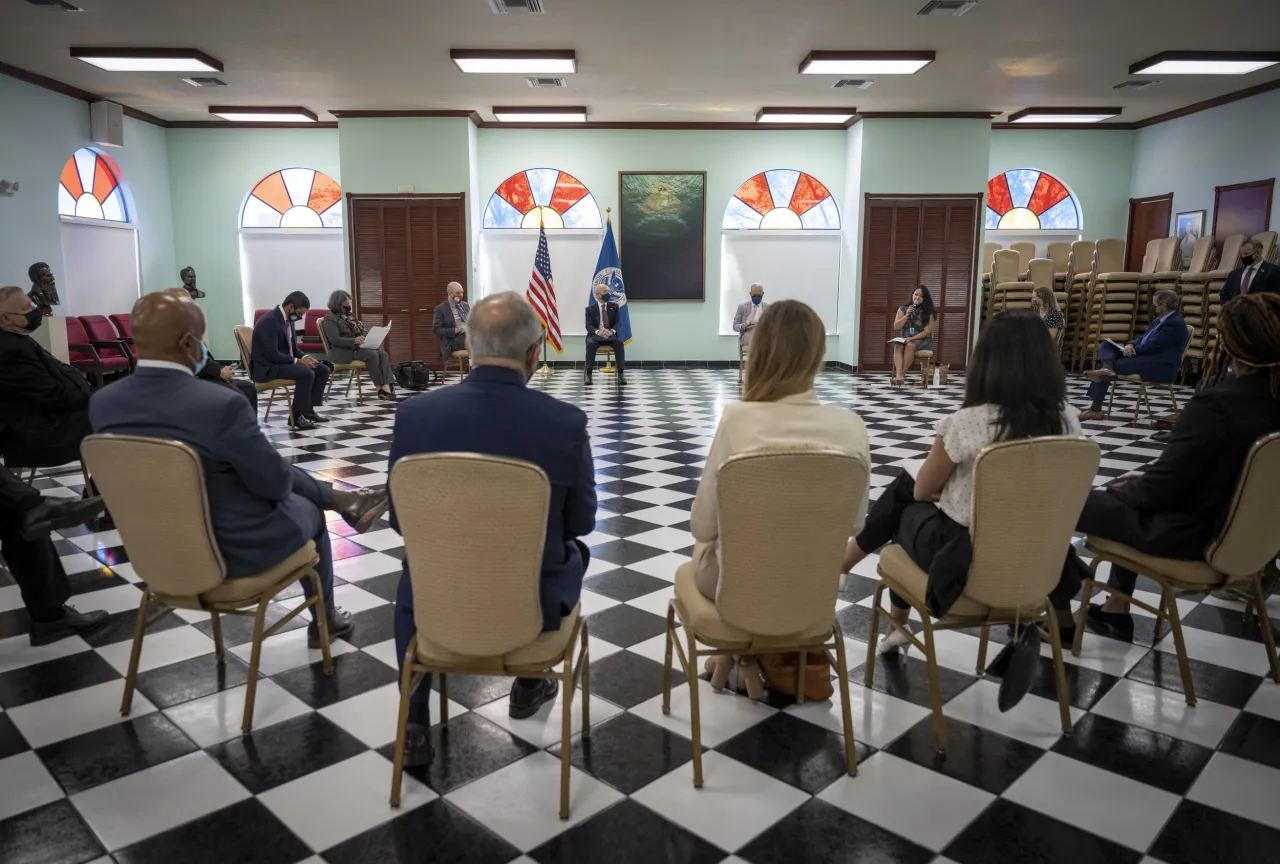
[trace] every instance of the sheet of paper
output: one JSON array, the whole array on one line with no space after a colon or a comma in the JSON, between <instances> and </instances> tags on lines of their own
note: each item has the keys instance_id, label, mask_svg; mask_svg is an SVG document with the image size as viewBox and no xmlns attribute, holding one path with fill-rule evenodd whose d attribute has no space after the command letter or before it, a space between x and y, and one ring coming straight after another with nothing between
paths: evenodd
<instances>
[{"instance_id":1,"label":"sheet of paper","mask_svg":"<svg viewBox=\"0 0 1280 864\"><path fill-rule=\"evenodd\" d=\"M365 336L365 340L361 347L373 349L379 348L389 333L393 322L390 319L385 327L379 326L375 326L368 329Z\"/></svg>"},{"instance_id":2,"label":"sheet of paper","mask_svg":"<svg viewBox=\"0 0 1280 864\"><path fill-rule=\"evenodd\" d=\"M887 344L899 343L906 344L909 340L905 337L895 337L889 340L888 340Z\"/></svg>"},{"instance_id":3,"label":"sheet of paper","mask_svg":"<svg viewBox=\"0 0 1280 864\"><path fill-rule=\"evenodd\" d=\"M1123 352L1124 345L1110 338L1105 338L1104 342L1108 343L1119 349Z\"/></svg>"}]
</instances>

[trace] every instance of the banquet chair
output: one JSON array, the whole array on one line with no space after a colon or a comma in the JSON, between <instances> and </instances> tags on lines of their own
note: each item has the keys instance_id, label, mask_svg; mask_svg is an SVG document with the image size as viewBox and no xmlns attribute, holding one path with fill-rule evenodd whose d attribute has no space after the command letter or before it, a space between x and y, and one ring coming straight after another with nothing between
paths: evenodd
<instances>
[{"instance_id":1,"label":"banquet chair","mask_svg":"<svg viewBox=\"0 0 1280 864\"><path fill-rule=\"evenodd\" d=\"M1197 327L1197 337L1184 355L1187 360L1199 361L1202 367L1212 357L1217 345L1217 316L1221 305L1220 294L1231 271L1238 267L1241 248L1248 237L1242 234L1233 234L1225 238L1217 264L1212 269L1194 274L1184 274L1179 281L1179 288L1185 321Z\"/></svg>"},{"instance_id":2,"label":"banquet chair","mask_svg":"<svg viewBox=\"0 0 1280 864\"><path fill-rule=\"evenodd\" d=\"M116 330L136 368L136 353L134 346L133 334L130 314L114 314L107 316L109 320Z\"/></svg>"},{"instance_id":3,"label":"banquet chair","mask_svg":"<svg viewBox=\"0 0 1280 864\"><path fill-rule=\"evenodd\" d=\"M1019 258L1017 268L1018 278L1025 280L1030 261L1035 257L1035 242L1021 241L1010 243L1010 249L1018 254Z\"/></svg>"},{"instance_id":4,"label":"banquet chair","mask_svg":"<svg viewBox=\"0 0 1280 864\"><path fill-rule=\"evenodd\" d=\"M1074 363L1077 356L1082 331L1088 283L1087 276L1091 275L1096 245L1094 241L1078 241L1070 244L1070 252L1068 270L1064 277L1064 287L1067 292L1067 304L1064 310L1068 326L1068 335L1066 346L1069 360Z\"/></svg>"},{"instance_id":5,"label":"banquet chair","mask_svg":"<svg viewBox=\"0 0 1280 864\"><path fill-rule=\"evenodd\" d=\"M264 422L269 418L270 411L278 392L284 391L283 398L288 409L289 422L292 427L294 420L292 406L292 391L297 382L287 379L275 379L265 382L253 382L258 393L269 391L269 396L263 418ZM251 354L252 328L245 325L239 325L234 328L235 337L239 349L242 365L247 373L251 373Z\"/></svg>"},{"instance_id":6,"label":"banquet chair","mask_svg":"<svg viewBox=\"0 0 1280 864\"><path fill-rule=\"evenodd\" d=\"M1111 388L1107 408L1107 415L1109 419L1117 388L1118 390L1121 382L1137 383L1138 387L1138 397L1135 401L1133 423L1137 423L1141 406L1145 403L1148 419L1154 419L1147 386L1165 386L1172 405L1171 417L1175 421L1180 411L1173 381L1148 381L1137 373L1116 375ZM1195 337L1195 326L1186 324L1187 338L1180 359L1179 370L1185 361L1186 353Z\"/></svg>"},{"instance_id":7,"label":"banquet chair","mask_svg":"<svg viewBox=\"0 0 1280 864\"><path fill-rule=\"evenodd\" d=\"M365 361L355 360L345 363L340 363L330 360L333 365L334 372L348 372L347 385L343 396L349 399L352 382L356 384L358 405L363 403L363 396L362 389L363 379L361 373L367 371ZM330 353L329 342L323 326L319 326L317 330L318 336L323 352L327 358ZM331 375L327 386L325 395L327 400L332 389L334 381Z\"/></svg>"},{"instance_id":8,"label":"banquet chair","mask_svg":"<svg viewBox=\"0 0 1280 864\"><path fill-rule=\"evenodd\" d=\"M448 375L450 367L453 366L457 371L460 381L464 379L470 367L470 357L469 350L464 349L459 351L454 351L449 358L444 361L441 377L442 383Z\"/></svg>"},{"instance_id":9,"label":"banquet chair","mask_svg":"<svg viewBox=\"0 0 1280 864\"><path fill-rule=\"evenodd\" d=\"M1021 279L1020 259L1017 253L1012 250L999 250L994 254L992 274L992 298L989 312L992 316L1008 308L1030 308L1031 291L1033 286Z\"/></svg>"}]
</instances>

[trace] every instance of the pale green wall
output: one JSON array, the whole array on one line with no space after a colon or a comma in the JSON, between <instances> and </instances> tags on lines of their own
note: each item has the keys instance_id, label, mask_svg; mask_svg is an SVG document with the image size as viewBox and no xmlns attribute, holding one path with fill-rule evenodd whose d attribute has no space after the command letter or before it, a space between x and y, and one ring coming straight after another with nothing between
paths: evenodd
<instances>
[{"instance_id":1,"label":"pale green wall","mask_svg":"<svg viewBox=\"0 0 1280 864\"><path fill-rule=\"evenodd\" d=\"M1134 159L1136 132L1127 130L1009 130L992 130L988 178L1011 169L1034 168L1046 171L1060 179L1075 195L1080 205L1085 240L1126 237L1131 172Z\"/></svg>"},{"instance_id":2,"label":"pale green wall","mask_svg":"<svg viewBox=\"0 0 1280 864\"><path fill-rule=\"evenodd\" d=\"M239 359L232 328L244 322L239 234L240 211L247 196L259 180L277 169L306 166L323 172L343 183L339 162L337 129L171 129L167 132L173 217L174 263L168 285L178 285L178 269L188 265L196 267L199 286L208 296L200 301L208 320L208 339L211 350L220 359ZM288 274L281 274L280 297L295 289L305 290L307 286L290 284Z\"/></svg>"},{"instance_id":3,"label":"pale green wall","mask_svg":"<svg viewBox=\"0 0 1280 864\"><path fill-rule=\"evenodd\" d=\"M125 122L125 148L107 150L120 167L139 226L139 250L141 285L144 293L180 284L175 266L171 188L168 160L167 129L126 117Z\"/></svg>"},{"instance_id":4,"label":"pale green wall","mask_svg":"<svg viewBox=\"0 0 1280 864\"><path fill-rule=\"evenodd\" d=\"M856 362L858 307L857 303L861 263L862 174L864 135L866 124L859 122L846 132L846 172L842 203L843 224L844 228L842 242L844 253L842 257L839 306L839 338L838 361L851 365Z\"/></svg>"},{"instance_id":5,"label":"pale green wall","mask_svg":"<svg viewBox=\"0 0 1280 864\"><path fill-rule=\"evenodd\" d=\"M1174 192L1173 212L1206 209L1205 232L1211 231L1213 222L1214 187L1280 177L1280 90L1261 95L1138 131L1130 192L1135 198ZM1271 229L1280 225L1280 184L1276 185L1272 207Z\"/></svg>"},{"instance_id":6,"label":"pale green wall","mask_svg":"<svg viewBox=\"0 0 1280 864\"><path fill-rule=\"evenodd\" d=\"M794 168L811 174L829 187L839 200L845 184L846 133L842 131L527 130L486 128L478 130L479 185L482 209L490 193L511 174L532 167L554 167L574 175L588 187L600 206L618 210L619 170L707 170L705 303L636 302L630 305L634 340L628 347L628 357L638 359L735 360L736 336L719 336L721 226L724 209L739 185L758 172L775 168ZM833 333L828 339L828 358L836 360L838 339Z\"/></svg>"}]
</instances>

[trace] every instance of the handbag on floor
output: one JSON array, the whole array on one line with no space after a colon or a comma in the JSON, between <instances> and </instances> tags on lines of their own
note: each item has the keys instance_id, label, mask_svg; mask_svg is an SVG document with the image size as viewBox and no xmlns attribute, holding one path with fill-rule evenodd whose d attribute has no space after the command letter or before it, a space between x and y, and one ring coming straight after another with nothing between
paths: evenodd
<instances>
[{"instance_id":1,"label":"handbag on floor","mask_svg":"<svg viewBox=\"0 0 1280 864\"><path fill-rule=\"evenodd\" d=\"M394 370L394 375L397 387L407 390L426 390L431 382L432 369L425 361L409 361L397 364Z\"/></svg>"},{"instance_id":2,"label":"handbag on floor","mask_svg":"<svg viewBox=\"0 0 1280 864\"><path fill-rule=\"evenodd\" d=\"M798 652L759 655L759 664L766 683L773 692L795 697L799 659ZM832 698L834 691L831 678L831 665L824 651L809 651L806 656L805 675L805 700L823 701Z\"/></svg>"},{"instance_id":3,"label":"handbag on floor","mask_svg":"<svg viewBox=\"0 0 1280 864\"><path fill-rule=\"evenodd\" d=\"M1000 676L997 704L1001 713L1009 711L1026 695L1034 684L1040 670L1040 628L1033 624L1020 627L1021 631L997 656L990 666L991 673Z\"/></svg>"}]
</instances>

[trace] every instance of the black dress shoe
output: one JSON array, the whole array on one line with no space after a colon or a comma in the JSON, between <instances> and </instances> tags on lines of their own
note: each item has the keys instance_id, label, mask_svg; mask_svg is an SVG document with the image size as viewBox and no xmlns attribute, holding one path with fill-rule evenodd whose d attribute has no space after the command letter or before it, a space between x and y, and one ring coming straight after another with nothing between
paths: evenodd
<instances>
[{"instance_id":1,"label":"black dress shoe","mask_svg":"<svg viewBox=\"0 0 1280 864\"><path fill-rule=\"evenodd\" d=\"M404 763L405 768L418 768L428 766L433 761L434 753L428 729L422 725L409 723L406 729L406 747Z\"/></svg>"},{"instance_id":2,"label":"black dress shoe","mask_svg":"<svg viewBox=\"0 0 1280 864\"><path fill-rule=\"evenodd\" d=\"M618 386L626 386L628 382L622 375L619 375L618 380Z\"/></svg>"},{"instance_id":3,"label":"black dress shoe","mask_svg":"<svg viewBox=\"0 0 1280 864\"><path fill-rule=\"evenodd\" d=\"M65 605L63 617L53 622L31 622L28 641L32 647L47 645L68 637L92 631L106 622L109 614L101 609L83 613Z\"/></svg>"},{"instance_id":4,"label":"black dress shoe","mask_svg":"<svg viewBox=\"0 0 1280 864\"><path fill-rule=\"evenodd\" d=\"M385 488L380 489L362 489L355 492L356 500L352 505L337 511L347 523L359 533L363 533L368 530L372 523L387 510L389 503L389 495Z\"/></svg>"},{"instance_id":5,"label":"black dress shoe","mask_svg":"<svg viewBox=\"0 0 1280 864\"><path fill-rule=\"evenodd\" d=\"M318 427L315 423L305 416L295 418L292 424L292 428L296 430L312 430Z\"/></svg>"},{"instance_id":6,"label":"black dress shoe","mask_svg":"<svg viewBox=\"0 0 1280 864\"><path fill-rule=\"evenodd\" d=\"M1135 626L1133 616L1128 613L1116 613L1103 611L1101 605L1091 605L1087 611L1085 623L1088 631L1105 637L1129 642L1133 641Z\"/></svg>"},{"instance_id":7,"label":"black dress shoe","mask_svg":"<svg viewBox=\"0 0 1280 864\"><path fill-rule=\"evenodd\" d=\"M52 531L83 523L103 513L104 507L101 497L96 496L62 501L46 498L38 505L24 514L23 526L21 531L23 539L33 541L47 536Z\"/></svg>"},{"instance_id":8,"label":"black dress shoe","mask_svg":"<svg viewBox=\"0 0 1280 864\"><path fill-rule=\"evenodd\" d=\"M525 719L533 716L544 704L554 701L558 693L558 682L554 679L536 679L527 685L523 679L517 679L513 684L509 700L509 716L514 719Z\"/></svg>"},{"instance_id":9,"label":"black dress shoe","mask_svg":"<svg viewBox=\"0 0 1280 864\"><path fill-rule=\"evenodd\" d=\"M591 374L587 374L585 377L584 386L593 386L593 380Z\"/></svg>"},{"instance_id":10,"label":"black dress shoe","mask_svg":"<svg viewBox=\"0 0 1280 864\"><path fill-rule=\"evenodd\" d=\"M310 412L302 415L316 425L326 423L328 419L314 412Z\"/></svg>"},{"instance_id":11,"label":"black dress shoe","mask_svg":"<svg viewBox=\"0 0 1280 864\"><path fill-rule=\"evenodd\" d=\"M330 639L330 643L351 633L354 628L351 613L336 607L334 613L328 620L328 632ZM321 646L318 626L313 622L308 625L308 649L319 650Z\"/></svg>"},{"instance_id":12,"label":"black dress shoe","mask_svg":"<svg viewBox=\"0 0 1280 864\"><path fill-rule=\"evenodd\" d=\"M393 392L389 391L380 391L377 392L377 397L382 400L396 402L397 398Z\"/></svg>"}]
</instances>

